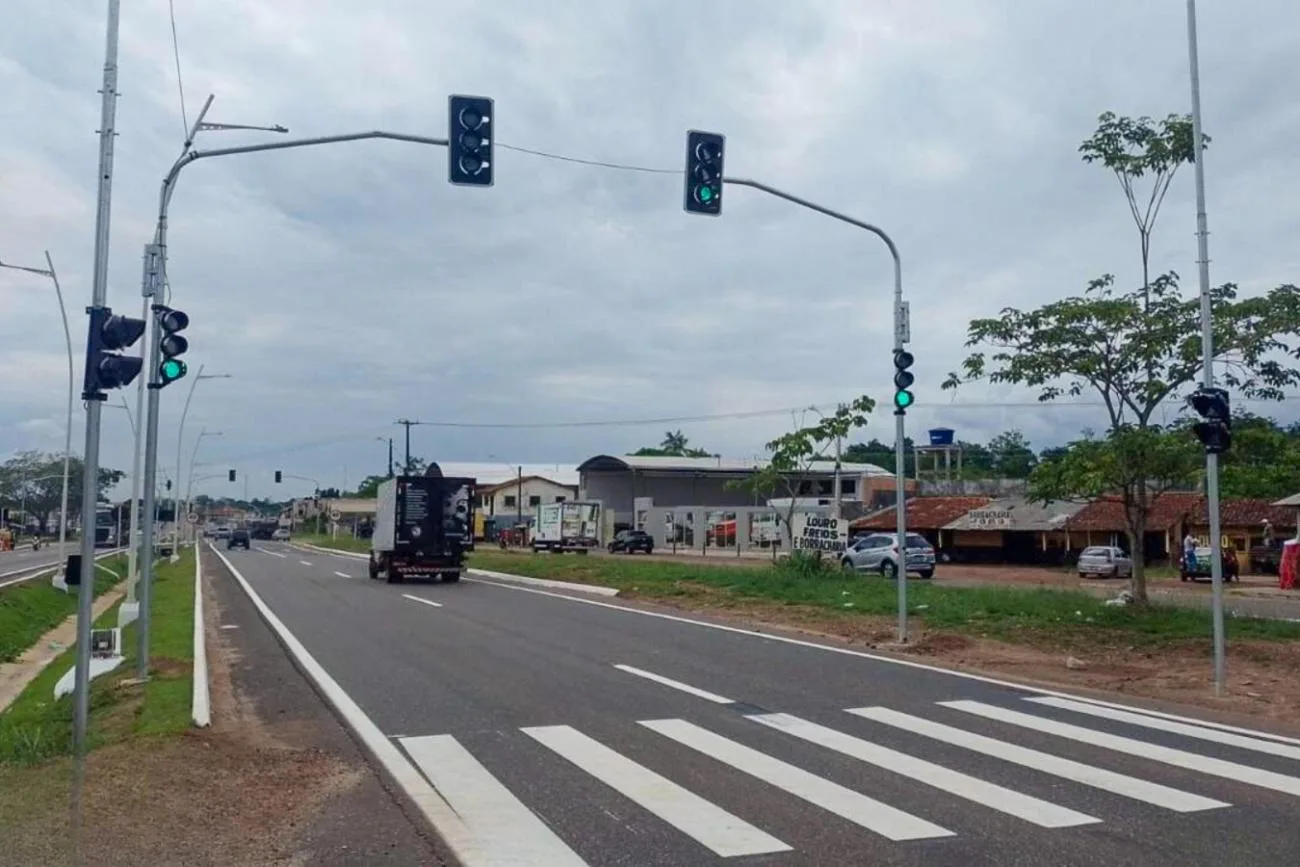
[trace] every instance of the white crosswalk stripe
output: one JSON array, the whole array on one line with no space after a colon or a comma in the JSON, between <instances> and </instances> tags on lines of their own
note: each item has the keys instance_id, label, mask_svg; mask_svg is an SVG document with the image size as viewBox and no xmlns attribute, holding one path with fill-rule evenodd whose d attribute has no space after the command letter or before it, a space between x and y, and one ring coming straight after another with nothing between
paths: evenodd
<instances>
[{"instance_id":1,"label":"white crosswalk stripe","mask_svg":"<svg viewBox=\"0 0 1300 867\"><path fill-rule=\"evenodd\" d=\"M918 781L954 795L1048 828L1070 827L1098 823L1100 819L1043 801L871 742L786 714L748 715L751 720Z\"/></svg>"},{"instance_id":2,"label":"white crosswalk stripe","mask_svg":"<svg viewBox=\"0 0 1300 867\"><path fill-rule=\"evenodd\" d=\"M1178 812L1192 812L1231 806L1226 803L1035 750L883 707L848 708L848 713L910 732L977 752L1044 773Z\"/></svg>"},{"instance_id":3,"label":"white crosswalk stripe","mask_svg":"<svg viewBox=\"0 0 1300 867\"><path fill-rule=\"evenodd\" d=\"M568 726L557 725L522 729L526 734L723 857L765 854L791 850L790 846L758 829L719 807Z\"/></svg>"},{"instance_id":4,"label":"white crosswalk stripe","mask_svg":"<svg viewBox=\"0 0 1300 867\"><path fill-rule=\"evenodd\" d=\"M940 702L940 706L951 708L986 718L1054 735L1126 754L1293 795L1300 796L1300 779L1274 772L1135 739L1119 736L975 701Z\"/></svg>"},{"instance_id":5,"label":"white crosswalk stripe","mask_svg":"<svg viewBox=\"0 0 1300 867\"><path fill-rule=\"evenodd\" d=\"M682 718L638 720L639 740L661 746L671 742L693 751L695 773L741 774L897 844L954 837L983 827L980 811L991 810L1046 830L1084 827L1117 820L1100 801L1091 814L925 759L926 748L938 742L1062 780L1179 813L1229 808L1225 802L887 707L846 708L845 730L786 713L746 712L730 718L754 723L754 737L764 728L866 764L937 795L960 799L968 831L955 831L871 796L863 787L839 784L746 744L744 734L728 736ZM581 867L587 863L563 836L575 811L621 812L614 802L604 805L598 792L625 799L700 849L699 857L742 858L793 852L797 849L745 814L748 799L731 805L736 814L570 725L523 726L518 731L534 749L562 759L600 785L588 793L589 803L566 801L555 828L547 819L554 802L526 804L452 735L393 736L452 809L471 841L464 867ZM1300 778L976 701L939 701L936 706L995 723L1036 731L1092 747L1166 764L1205 775L1300 796ZM1153 729L1290 758L1287 745L1257 741L1239 744L1246 736L1222 731L1189 731L1190 724L1089 704L1081 708L1067 699L1036 703L1149 731ZM916 741L896 749L876 742L874 726L887 726L895 740L905 736ZM782 836L799 833L786 826Z\"/></svg>"}]
</instances>

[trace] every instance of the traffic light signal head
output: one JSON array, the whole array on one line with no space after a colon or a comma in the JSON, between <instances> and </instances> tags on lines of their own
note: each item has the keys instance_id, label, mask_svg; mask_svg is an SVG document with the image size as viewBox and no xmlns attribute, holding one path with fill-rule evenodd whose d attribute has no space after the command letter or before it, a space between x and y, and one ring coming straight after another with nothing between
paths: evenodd
<instances>
[{"instance_id":1,"label":"traffic light signal head","mask_svg":"<svg viewBox=\"0 0 1300 867\"><path fill-rule=\"evenodd\" d=\"M282 471L276 470L274 474L274 481L278 484L282 482Z\"/></svg>"},{"instance_id":2,"label":"traffic light signal head","mask_svg":"<svg viewBox=\"0 0 1300 867\"><path fill-rule=\"evenodd\" d=\"M687 139L687 144L684 209L689 213L720 215L722 205L723 175L725 143L725 136L719 134L690 130Z\"/></svg>"},{"instance_id":3,"label":"traffic light signal head","mask_svg":"<svg viewBox=\"0 0 1300 867\"><path fill-rule=\"evenodd\" d=\"M232 482L236 481L236 470L230 469L228 472L228 481Z\"/></svg>"},{"instance_id":4,"label":"traffic light signal head","mask_svg":"<svg viewBox=\"0 0 1300 867\"><path fill-rule=\"evenodd\" d=\"M450 183L460 185L493 186L494 102L491 98L453 95L449 99L449 123L448 146Z\"/></svg>"},{"instance_id":5,"label":"traffic light signal head","mask_svg":"<svg viewBox=\"0 0 1300 867\"><path fill-rule=\"evenodd\" d=\"M184 377L187 372L187 365L177 357L188 351L188 340L179 333L189 326L189 317L184 312L159 305L154 308L159 314L158 323L163 332L159 345L161 359L158 371L159 387L164 387Z\"/></svg>"},{"instance_id":6,"label":"traffic light signal head","mask_svg":"<svg viewBox=\"0 0 1300 867\"><path fill-rule=\"evenodd\" d=\"M106 398L105 390L125 387L133 381L143 367L143 359L119 354L139 340L144 334L147 323L143 320L113 315L109 307L88 309L90 320L87 345L87 358L83 382L83 400L102 400Z\"/></svg>"},{"instance_id":7,"label":"traffic light signal head","mask_svg":"<svg viewBox=\"0 0 1300 867\"><path fill-rule=\"evenodd\" d=\"M1220 454L1228 451L1231 444L1231 419L1229 394L1224 388L1205 387L1195 390L1187 399L1194 409L1204 420L1193 425L1194 432L1203 445L1207 453Z\"/></svg>"},{"instance_id":8,"label":"traffic light signal head","mask_svg":"<svg viewBox=\"0 0 1300 867\"><path fill-rule=\"evenodd\" d=\"M914 382L914 375L909 369L915 361L913 355L905 350L894 351L894 364L895 370L894 379L895 391L893 401L896 412L903 412L912 406L915 398L909 389Z\"/></svg>"}]
</instances>

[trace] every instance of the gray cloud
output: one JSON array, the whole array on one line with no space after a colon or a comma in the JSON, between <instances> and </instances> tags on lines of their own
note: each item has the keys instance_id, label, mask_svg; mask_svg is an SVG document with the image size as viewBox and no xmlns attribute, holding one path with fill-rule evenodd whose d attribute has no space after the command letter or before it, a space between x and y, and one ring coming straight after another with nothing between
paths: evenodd
<instances>
[{"instance_id":1,"label":"gray cloud","mask_svg":"<svg viewBox=\"0 0 1300 867\"><path fill-rule=\"evenodd\" d=\"M449 91L494 95L501 142L575 156L677 170L687 127L715 128L728 134L728 173L763 180L884 226L902 247L921 405L908 419L914 433L943 422L974 439L1017 425L1038 445L1055 444L1100 421L1096 407L1024 407L1025 393L981 385L963 389L957 400L994 405L950 408L937 383L959 362L968 319L1074 292L1103 271L1136 280L1137 244L1115 181L1075 153L1102 110L1159 115L1188 106L1183 8L1127 5L1122 11L998 0L858 4L842 0L691 2L507 2L455 8L409 0L177 4L190 119L209 91L218 94L210 120L290 126L297 137L377 128L442 136ZM680 176L607 170L501 150L493 190L449 188L442 150L384 141L202 161L185 170L174 198L169 271L174 303L191 314L192 366L235 376L198 386L187 430L223 430L201 454L250 473L252 492L271 493L271 468L334 481L380 470L393 418L505 423L696 416L825 403L864 392L888 400L891 270L884 246L864 233L743 188L728 188L721 220L682 215ZM103 19L99 0L13 0L0 44L0 258L35 265L48 246L62 273L77 336L89 291ZM1215 139L1208 168L1214 281L1237 280L1248 294L1297 278L1299 106L1286 90L1300 23L1283 0L1259 0L1244 7L1201 9L1206 127ZM137 310L141 245L152 235L159 182L179 149L181 129L164 1L124 7L110 282L114 308ZM66 367L57 310L41 278L0 270L0 451L61 447ZM590 453L627 451L681 426L695 442L730 455L752 455L791 421L778 415L710 422L543 430L417 428L415 451L441 460L578 461ZM1156 263L1195 283L1191 172L1174 184L1158 234ZM129 468L127 414L106 413L105 461ZM164 443L173 451L184 385L163 392ZM262 141L261 133L209 132L200 149ZM892 438L892 418L880 412L866 435Z\"/></svg>"}]
</instances>

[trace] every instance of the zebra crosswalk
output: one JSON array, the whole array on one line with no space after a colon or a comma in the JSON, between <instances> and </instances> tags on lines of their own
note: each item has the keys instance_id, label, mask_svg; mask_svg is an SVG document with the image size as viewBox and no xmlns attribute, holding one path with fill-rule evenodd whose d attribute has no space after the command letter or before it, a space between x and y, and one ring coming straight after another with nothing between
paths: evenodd
<instances>
[{"instance_id":1,"label":"zebra crosswalk","mask_svg":"<svg viewBox=\"0 0 1300 867\"><path fill-rule=\"evenodd\" d=\"M1123 820L1125 800L1157 816L1228 810L1233 805L1215 795L1242 796L1242 785L1300 798L1300 776L1167 745L1171 736L1255 754L1263 761L1300 775L1300 745L1066 699L1029 698L1017 708L973 700L937 701L935 714L951 722L880 706L843 708L831 725L790 714L741 709L737 715L754 737L738 736L734 727L676 718L637 720L619 749L572 725L519 727L512 769L503 780L451 734L400 736L393 738L464 823L475 844L465 867L517 864L533 867L578 867L589 863L579 852L591 847L563 818L584 811L608 810L598 804L538 798L548 787L522 782L518 767L539 768L545 757L557 758L619 799L619 813L642 809L664 833L679 835L681 845L697 847L693 863L767 855L764 864L798 860L800 845L790 839L792 823L773 822L771 813L734 798L724 807L699 792L701 773L728 773L837 823L843 832L904 846L976 833L988 814L1054 834ZM826 775L827 761L818 762L818 772L772 754L779 743L799 744L791 753L808 763L808 747L831 763L848 760L849 772ZM921 797L899 798L895 785L868 792L854 768L864 767L919 791ZM692 771L675 781L654 758L666 747L688 754ZM1105 767L1119 755L1129 771L1170 778L1184 788ZM1035 748L1008 738L1007 731L1035 732ZM990 763L1007 765L1019 777L993 773ZM1103 797L1084 798L1070 787L1103 793ZM1155 731L1162 744L1140 737ZM1027 792L1007 783L1021 779ZM1133 736L1113 733L1130 726ZM1101 719L1104 729L1086 725Z\"/></svg>"}]
</instances>

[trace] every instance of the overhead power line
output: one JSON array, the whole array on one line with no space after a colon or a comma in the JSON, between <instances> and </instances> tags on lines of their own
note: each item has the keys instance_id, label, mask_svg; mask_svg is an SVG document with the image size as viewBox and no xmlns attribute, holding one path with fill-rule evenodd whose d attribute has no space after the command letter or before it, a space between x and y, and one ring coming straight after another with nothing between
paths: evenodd
<instances>
[{"instance_id":1,"label":"overhead power line","mask_svg":"<svg viewBox=\"0 0 1300 867\"><path fill-rule=\"evenodd\" d=\"M183 126L183 138L189 138L189 127L185 99L182 70L174 4L174 0L168 0L168 10L174 59L176 71L180 108Z\"/></svg>"}]
</instances>

